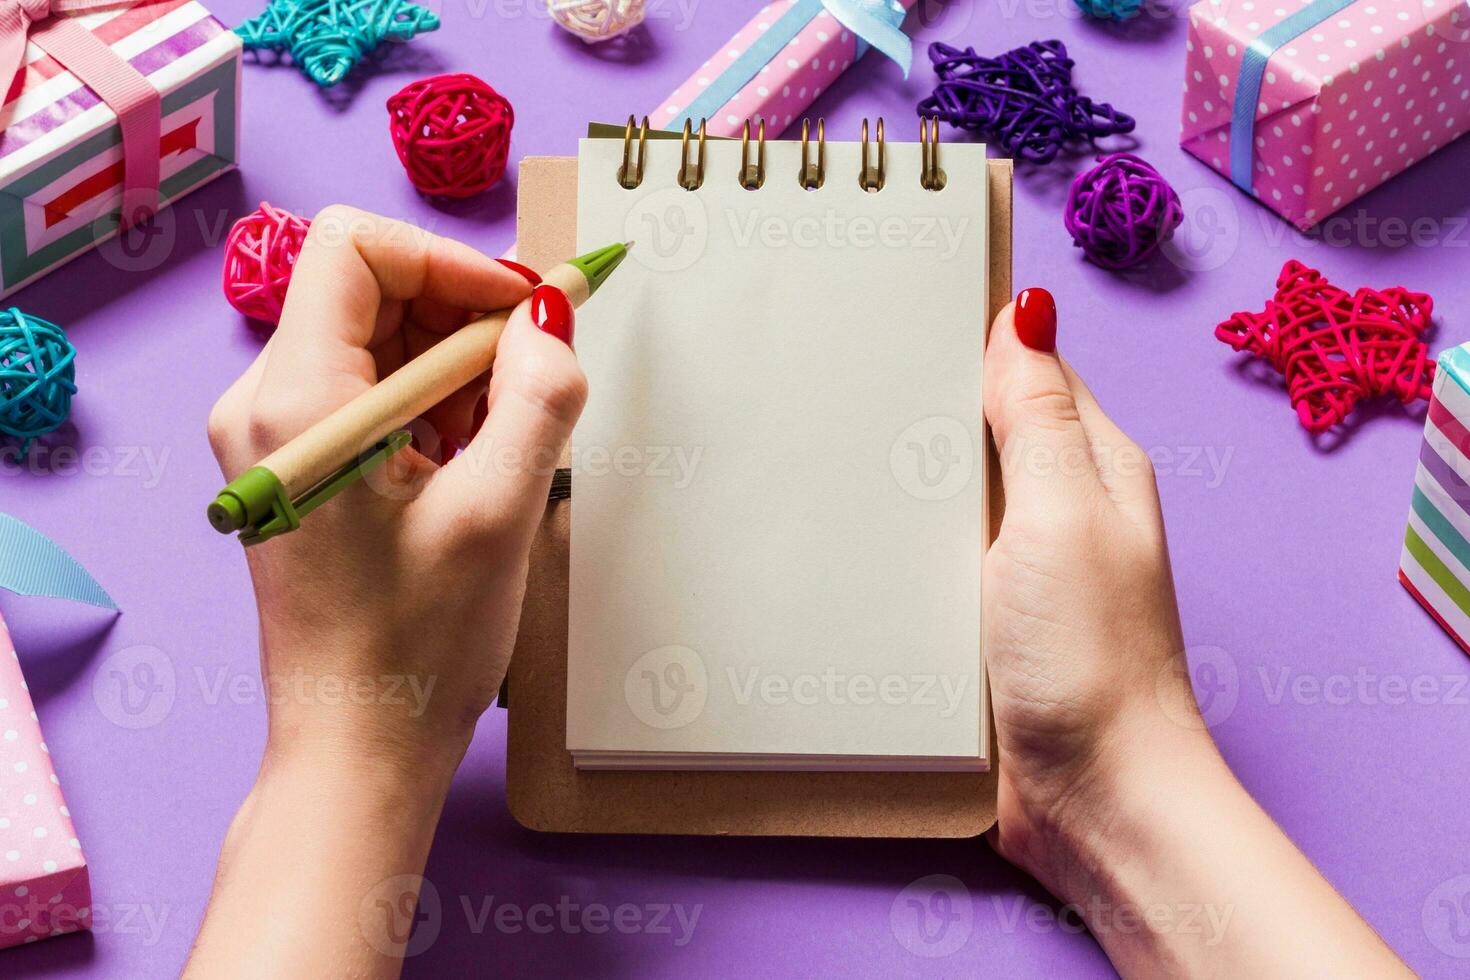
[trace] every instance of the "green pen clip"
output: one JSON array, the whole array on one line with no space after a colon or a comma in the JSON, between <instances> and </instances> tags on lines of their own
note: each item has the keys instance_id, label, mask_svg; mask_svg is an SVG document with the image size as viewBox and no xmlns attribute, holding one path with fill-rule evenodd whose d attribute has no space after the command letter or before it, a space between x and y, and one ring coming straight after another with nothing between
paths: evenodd
<instances>
[{"instance_id":1,"label":"green pen clip","mask_svg":"<svg viewBox=\"0 0 1470 980\"><path fill-rule=\"evenodd\" d=\"M295 500L290 500L275 473L264 467L252 467L224 488L207 510L207 516L212 526L223 534L238 531L241 544L249 547L298 528L303 518L343 490L383 464L390 456L409 445L412 437L408 430L398 430L388 435Z\"/></svg>"}]
</instances>

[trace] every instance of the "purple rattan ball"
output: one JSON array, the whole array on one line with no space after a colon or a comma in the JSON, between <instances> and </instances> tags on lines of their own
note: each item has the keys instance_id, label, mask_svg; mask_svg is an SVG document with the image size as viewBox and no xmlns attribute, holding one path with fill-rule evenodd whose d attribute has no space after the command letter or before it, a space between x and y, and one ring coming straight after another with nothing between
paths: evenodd
<instances>
[{"instance_id":1,"label":"purple rattan ball","mask_svg":"<svg viewBox=\"0 0 1470 980\"><path fill-rule=\"evenodd\" d=\"M1079 175L1072 184L1064 214L1064 222L1076 245L1082 248L1087 258L1100 267L1117 270L1134 266L1151 255L1172 236L1184 217L1179 197L1154 167L1134 154L1116 153L1100 159L1097 166Z\"/></svg>"}]
</instances>

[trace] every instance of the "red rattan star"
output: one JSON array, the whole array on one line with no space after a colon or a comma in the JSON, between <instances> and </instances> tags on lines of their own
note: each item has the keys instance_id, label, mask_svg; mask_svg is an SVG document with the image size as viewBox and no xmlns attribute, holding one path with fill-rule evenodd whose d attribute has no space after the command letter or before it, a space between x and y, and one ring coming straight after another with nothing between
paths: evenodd
<instances>
[{"instance_id":1,"label":"red rattan star","mask_svg":"<svg viewBox=\"0 0 1470 980\"><path fill-rule=\"evenodd\" d=\"M1290 399L1304 428L1316 435L1343 421L1361 399L1391 394L1406 404L1429 397L1435 366L1422 336L1430 324L1433 302L1430 296L1396 287L1380 290L1361 288L1351 294L1331 284L1317 271L1293 259L1282 268L1275 293L1261 313L1238 312L1215 328L1216 337L1236 350L1244 350L1269 362L1285 377Z\"/></svg>"}]
</instances>

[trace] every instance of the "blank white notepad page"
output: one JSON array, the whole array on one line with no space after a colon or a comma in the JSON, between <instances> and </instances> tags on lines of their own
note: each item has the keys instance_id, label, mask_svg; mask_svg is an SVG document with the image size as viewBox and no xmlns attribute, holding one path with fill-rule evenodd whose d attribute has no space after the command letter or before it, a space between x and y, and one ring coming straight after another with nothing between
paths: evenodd
<instances>
[{"instance_id":1,"label":"blank white notepad page","mask_svg":"<svg viewBox=\"0 0 1470 980\"><path fill-rule=\"evenodd\" d=\"M750 192L739 186L740 142L709 142L705 184L693 192L677 186L681 142L650 141L643 185L627 191L616 182L624 141L593 139L580 144L578 252L632 238L629 258L578 315L576 346L591 392L574 436L569 628L568 745L584 767L978 768L986 753L980 644L980 588L985 492L981 383L986 301L987 179L983 147L945 144L941 152L948 185L938 193L920 188L920 146L889 143L885 188L873 194L858 187L859 144L828 143L825 186L812 192L799 186L800 143L769 142L765 186Z\"/></svg>"}]
</instances>

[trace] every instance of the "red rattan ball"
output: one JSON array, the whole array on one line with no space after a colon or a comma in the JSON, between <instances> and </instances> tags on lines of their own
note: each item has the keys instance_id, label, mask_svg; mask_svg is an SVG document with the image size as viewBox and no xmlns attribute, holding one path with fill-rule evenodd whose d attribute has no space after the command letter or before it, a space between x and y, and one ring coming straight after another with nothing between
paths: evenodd
<instances>
[{"instance_id":1,"label":"red rattan ball","mask_svg":"<svg viewBox=\"0 0 1470 980\"><path fill-rule=\"evenodd\" d=\"M462 198L477 194L493 186L504 175L515 114L510 103L483 80L464 73L435 76L412 82L387 101L394 146L413 186L425 194Z\"/></svg>"}]
</instances>

